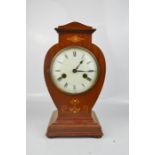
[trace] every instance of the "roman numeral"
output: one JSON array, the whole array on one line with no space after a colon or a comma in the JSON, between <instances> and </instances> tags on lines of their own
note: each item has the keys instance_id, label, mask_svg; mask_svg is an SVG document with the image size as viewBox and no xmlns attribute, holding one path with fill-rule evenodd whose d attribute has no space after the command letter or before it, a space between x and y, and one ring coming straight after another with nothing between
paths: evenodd
<instances>
[{"instance_id":1,"label":"roman numeral","mask_svg":"<svg viewBox=\"0 0 155 155\"><path fill-rule=\"evenodd\" d=\"M67 88L68 85L67 81L64 86L64 88Z\"/></svg>"},{"instance_id":2,"label":"roman numeral","mask_svg":"<svg viewBox=\"0 0 155 155\"><path fill-rule=\"evenodd\" d=\"M90 64L91 62L92 61L88 61L87 64Z\"/></svg>"},{"instance_id":3,"label":"roman numeral","mask_svg":"<svg viewBox=\"0 0 155 155\"><path fill-rule=\"evenodd\" d=\"M61 61L56 61L61 64L63 63Z\"/></svg>"},{"instance_id":4,"label":"roman numeral","mask_svg":"<svg viewBox=\"0 0 155 155\"><path fill-rule=\"evenodd\" d=\"M73 56L76 57L77 53L76 55L76 51L73 51Z\"/></svg>"},{"instance_id":5,"label":"roman numeral","mask_svg":"<svg viewBox=\"0 0 155 155\"><path fill-rule=\"evenodd\" d=\"M57 80L60 81L62 80L62 77L58 77Z\"/></svg>"},{"instance_id":6,"label":"roman numeral","mask_svg":"<svg viewBox=\"0 0 155 155\"><path fill-rule=\"evenodd\" d=\"M65 53L65 58L68 59L68 55L66 54Z\"/></svg>"},{"instance_id":7,"label":"roman numeral","mask_svg":"<svg viewBox=\"0 0 155 155\"><path fill-rule=\"evenodd\" d=\"M86 86L82 83L81 85L84 87Z\"/></svg>"},{"instance_id":8,"label":"roman numeral","mask_svg":"<svg viewBox=\"0 0 155 155\"><path fill-rule=\"evenodd\" d=\"M60 72L60 70L55 70L55 72Z\"/></svg>"},{"instance_id":9,"label":"roman numeral","mask_svg":"<svg viewBox=\"0 0 155 155\"><path fill-rule=\"evenodd\" d=\"M89 81L93 80L92 79L88 77L86 79Z\"/></svg>"},{"instance_id":10,"label":"roman numeral","mask_svg":"<svg viewBox=\"0 0 155 155\"><path fill-rule=\"evenodd\" d=\"M85 55L84 53L81 58L83 59Z\"/></svg>"},{"instance_id":11,"label":"roman numeral","mask_svg":"<svg viewBox=\"0 0 155 155\"><path fill-rule=\"evenodd\" d=\"M76 90L76 85L73 85L73 89Z\"/></svg>"}]
</instances>

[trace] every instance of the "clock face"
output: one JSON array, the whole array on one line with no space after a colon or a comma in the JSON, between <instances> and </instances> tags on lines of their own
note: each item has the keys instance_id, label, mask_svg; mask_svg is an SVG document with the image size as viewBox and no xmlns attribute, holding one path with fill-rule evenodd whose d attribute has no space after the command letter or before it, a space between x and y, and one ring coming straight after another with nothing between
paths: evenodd
<instances>
[{"instance_id":1,"label":"clock face","mask_svg":"<svg viewBox=\"0 0 155 155\"><path fill-rule=\"evenodd\" d=\"M51 64L50 70L51 76L52 79L57 88L58 88L62 91L67 93L76 94L82 93L90 89L95 83L98 77L98 66L97 62L95 58L90 52L89 50L81 47L77 47L72 46L74 47L68 47L61 50L56 54Z\"/></svg>"}]
</instances>

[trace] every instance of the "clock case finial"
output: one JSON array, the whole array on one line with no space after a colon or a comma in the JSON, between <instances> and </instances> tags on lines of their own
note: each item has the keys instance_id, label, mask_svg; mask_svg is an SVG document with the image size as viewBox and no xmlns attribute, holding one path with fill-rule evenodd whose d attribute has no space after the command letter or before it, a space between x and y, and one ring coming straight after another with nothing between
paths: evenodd
<instances>
[{"instance_id":1,"label":"clock case finial","mask_svg":"<svg viewBox=\"0 0 155 155\"><path fill-rule=\"evenodd\" d=\"M64 25L58 26L59 27L54 29L59 33L92 33L97 30L95 29L90 26L88 26L78 22L72 22Z\"/></svg>"},{"instance_id":2,"label":"clock case finial","mask_svg":"<svg viewBox=\"0 0 155 155\"><path fill-rule=\"evenodd\" d=\"M87 42L91 43L92 39L92 33L96 31L96 29L78 22L73 22L63 25L59 26L56 28L55 29L59 35L59 42L64 42L66 41L67 43L74 42L72 43L83 42ZM82 38L84 39L81 39Z\"/></svg>"}]
</instances>

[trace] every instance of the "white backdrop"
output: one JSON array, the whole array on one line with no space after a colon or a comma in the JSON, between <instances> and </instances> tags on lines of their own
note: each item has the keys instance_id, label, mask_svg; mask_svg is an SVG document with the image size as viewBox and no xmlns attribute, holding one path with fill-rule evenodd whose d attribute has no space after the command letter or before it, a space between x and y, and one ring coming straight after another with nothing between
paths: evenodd
<instances>
[{"instance_id":1,"label":"white backdrop","mask_svg":"<svg viewBox=\"0 0 155 155\"><path fill-rule=\"evenodd\" d=\"M27 0L27 77L27 155L35 155L33 154L42 155L44 154L49 155L60 155L64 154L71 155L99 155L103 154L112 155L128 155L128 75L129 70L128 65L128 0ZM44 58L48 49L58 41L58 35L54 29L56 27L73 21L77 21L87 25L92 26L98 30L93 35L93 43L97 44L104 52L107 66L107 71L103 89L94 108L100 121L104 133L104 137L100 139L91 139L87 138L83 139L74 138L70 139L47 139L45 136L47 126L51 113L55 108L54 104L51 103L52 101L45 85L43 71Z\"/></svg>"},{"instance_id":2,"label":"white backdrop","mask_svg":"<svg viewBox=\"0 0 155 155\"><path fill-rule=\"evenodd\" d=\"M93 42L99 46L103 50L106 59L107 67L107 71L105 83L104 88L100 96L100 99L107 100L113 100L116 102L128 103L128 0L27 0L27 96L49 96L45 85L43 73L43 68L44 58L47 51L50 47L58 41L58 36L54 28L60 25L75 21L81 22L87 25L91 25L98 30L93 34Z\"/></svg>"}]
</instances>

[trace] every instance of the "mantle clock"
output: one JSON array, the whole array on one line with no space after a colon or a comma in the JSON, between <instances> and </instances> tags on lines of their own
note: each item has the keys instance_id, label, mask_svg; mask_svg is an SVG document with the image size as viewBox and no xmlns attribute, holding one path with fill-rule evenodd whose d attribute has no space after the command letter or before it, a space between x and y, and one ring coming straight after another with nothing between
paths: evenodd
<instances>
[{"instance_id":1,"label":"mantle clock","mask_svg":"<svg viewBox=\"0 0 155 155\"><path fill-rule=\"evenodd\" d=\"M59 36L59 40L57 44L53 45L49 50L46 55L44 65L44 71L45 81L50 95L57 109L53 113L48 126L46 135L50 138L55 137L101 137L103 134L101 127L97 118L95 114L92 109L99 95L103 85L105 77L106 67L104 55L97 45L92 43L92 34L96 29L90 26L87 26L77 22L74 22L55 28Z\"/></svg>"}]
</instances>

